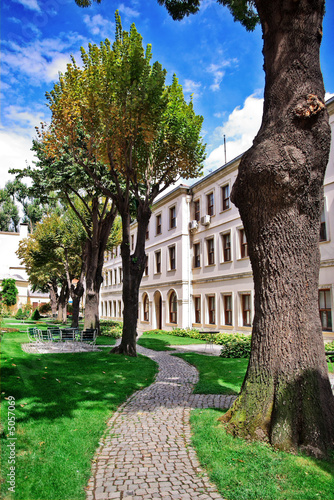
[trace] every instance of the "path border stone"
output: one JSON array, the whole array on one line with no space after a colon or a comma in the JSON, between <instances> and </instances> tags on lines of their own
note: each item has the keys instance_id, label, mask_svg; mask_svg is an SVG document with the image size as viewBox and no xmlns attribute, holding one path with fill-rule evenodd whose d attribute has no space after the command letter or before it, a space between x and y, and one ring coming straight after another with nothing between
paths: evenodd
<instances>
[{"instance_id":1,"label":"path border stone","mask_svg":"<svg viewBox=\"0 0 334 500\"><path fill-rule=\"evenodd\" d=\"M195 367L190 365L180 358L171 355L165 351L154 351L137 346L138 353L144 354L158 363L159 369L155 382L148 387L134 394L118 408L108 423L108 428L101 440L92 464L92 473L86 489L88 500L148 500L152 499L175 500L202 500L223 499L209 479L206 473L201 467L191 443L191 431L189 421L191 408L229 408L235 400L235 396L217 395L201 395L192 393L194 385L198 380L198 373Z\"/></svg>"}]
</instances>

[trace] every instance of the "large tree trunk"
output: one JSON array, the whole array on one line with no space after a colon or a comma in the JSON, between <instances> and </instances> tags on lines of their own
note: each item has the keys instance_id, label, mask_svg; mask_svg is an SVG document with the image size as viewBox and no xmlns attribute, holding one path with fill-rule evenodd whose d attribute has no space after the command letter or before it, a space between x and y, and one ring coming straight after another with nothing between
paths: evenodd
<instances>
[{"instance_id":1,"label":"large tree trunk","mask_svg":"<svg viewBox=\"0 0 334 500\"><path fill-rule=\"evenodd\" d=\"M50 297L50 302L52 314L53 317L57 317L58 305L59 298L58 293L58 286L56 282L52 282L50 285L49 289Z\"/></svg>"},{"instance_id":2,"label":"large tree trunk","mask_svg":"<svg viewBox=\"0 0 334 500\"><path fill-rule=\"evenodd\" d=\"M104 255L111 229L117 213L114 206L104 217L99 214L98 200L94 199L92 205L93 220L92 223L92 238L86 241L86 249L85 253L86 257L86 285L85 310L84 329L94 328L99 330L99 294L101 285L103 281L102 272L104 261Z\"/></svg>"},{"instance_id":3,"label":"large tree trunk","mask_svg":"<svg viewBox=\"0 0 334 500\"><path fill-rule=\"evenodd\" d=\"M148 203L143 202L139 202L137 213L137 239L135 252L131 255L130 246L130 222L131 224L130 214L128 210L121 211L123 238L121 246L121 250L123 271L123 288L122 292L123 302L123 329L121 343L110 351L114 353L136 356L137 322L138 316L139 289L145 266L146 261L145 244L145 237L151 213Z\"/></svg>"},{"instance_id":4,"label":"large tree trunk","mask_svg":"<svg viewBox=\"0 0 334 500\"><path fill-rule=\"evenodd\" d=\"M72 305L73 309L72 310L72 320L71 327L74 328L78 328L79 324L80 304L80 302L84 292L84 286L82 282L83 281L79 281L75 287L72 285L71 289Z\"/></svg>"},{"instance_id":5,"label":"large tree trunk","mask_svg":"<svg viewBox=\"0 0 334 500\"><path fill-rule=\"evenodd\" d=\"M238 177L233 188L232 199L239 209L246 233L254 278L255 296L255 313L252 336L252 350L248 369L239 398L223 419L228 424L227 428L236 435L266 440L278 448L293 451L300 449L318 456L326 454L334 445L334 399L330 386L318 309L318 286L320 259L319 244L320 217L323 200L323 181L329 153L330 135L327 112L324 103L324 90L319 60L324 2L320 0L256 0L263 31L266 80L263 121L253 146L244 156L240 164Z\"/></svg>"}]
</instances>

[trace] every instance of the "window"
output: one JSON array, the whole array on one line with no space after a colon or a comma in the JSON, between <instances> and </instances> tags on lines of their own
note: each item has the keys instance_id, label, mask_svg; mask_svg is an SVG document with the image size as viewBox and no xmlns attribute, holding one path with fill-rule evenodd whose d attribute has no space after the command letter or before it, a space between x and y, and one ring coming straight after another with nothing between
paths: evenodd
<instances>
[{"instance_id":1,"label":"window","mask_svg":"<svg viewBox=\"0 0 334 500\"><path fill-rule=\"evenodd\" d=\"M246 238L245 230L244 229L240 229L239 231L240 237L240 250L241 258L245 258L249 256L248 251L248 246Z\"/></svg>"},{"instance_id":2,"label":"window","mask_svg":"<svg viewBox=\"0 0 334 500\"><path fill-rule=\"evenodd\" d=\"M215 215L214 214L214 196L213 192L207 195L207 214L211 216Z\"/></svg>"},{"instance_id":3,"label":"window","mask_svg":"<svg viewBox=\"0 0 334 500\"><path fill-rule=\"evenodd\" d=\"M231 237L230 233L226 233L222 235L223 251L223 260L224 262L228 262L231 261Z\"/></svg>"},{"instance_id":4,"label":"window","mask_svg":"<svg viewBox=\"0 0 334 500\"><path fill-rule=\"evenodd\" d=\"M156 216L156 235L161 234L162 231L161 226L161 214L160 214Z\"/></svg>"},{"instance_id":5,"label":"window","mask_svg":"<svg viewBox=\"0 0 334 500\"><path fill-rule=\"evenodd\" d=\"M117 317L117 307L115 299L113 302L113 309L114 313L113 316L116 317Z\"/></svg>"},{"instance_id":6,"label":"window","mask_svg":"<svg viewBox=\"0 0 334 500\"><path fill-rule=\"evenodd\" d=\"M195 243L193 246L194 257L193 266L195 268L199 268L200 266L200 243Z\"/></svg>"},{"instance_id":7,"label":"window","mask_svg":"<svg viewBox=\"0 0 334 500\"><path fill-rule=\"evenodd\" d=\"M222 210L228 210L230 207L230 188L229 183L221 188L222 198Z\"/></svg>"},{"instance_id":8,"label":"window","mask_svg":"<svg viewBox=\"0 0 334 500\"><path fill-rule=\"evenodd\" d=\"M145 294L143 300L143 317L144 321L149 321L149 301L148 296L149 295Z\"/></svg>"},{"instance_id":9,"label":"window","mask_svg":"<svg viewBox=\"0 0 334 500\"><path fill-rule=\"evenodd\" d=\"M156 266L156 273L161 273L161 251L157 251L155 254Z\"/></svg>"},{"instance_id":10,"label":"window","mask_svg":"<svg viewBox=\"0 0 334 500\"><path fill-rule=\"evenodd\" d=\"M251 326L251 298L250 294L243 294L242 297L242 312L243 326Z\"/></svg>"},{"instance_id":11,"label":"window","mask_svg":"<svg viewBox=\"0 0 334 500\"><path fill-rule=\"evenodd\" d=\"M322 327L323 331L332 331L332 322L331 299L331 295L329 289L319 290L319 310Z\"/></svg>"},{"instance_id":12,"label":"window","mask_svg":"<svg viewBox=\"0 0 334 500\"><path fill-rule=\"evenodd\" d=\"M227 325L232 325L232 295L225 295L223 296L224 308L224 324Z\"/></svg>"},{"instance_id":13,"label":"window","mask_svg":"<svg viewBox=\"0 0 334 500\"><path fill-rule=\"evenodd\" d=\"M201 297L194 297L194 301L195 319L195 323L201 323Z\"/></svg>"},{"instance_id":14,"label":"window","mask_svg":"<svg viewBox=\"0 0 334 500\"><path fill-rule=\"evenodd\" d=\"M208 265L213 265L214 263L214 238L211 238L207 240L207 251L208 261Z\"/></svg>"},{"instance_id":15,"label":"window","mask_svg":"<svg viewBox=\"0 0 334 500\"><path fill-rule=\"evenodd\" d=\"M131 251L135 250L134 249L134 235L131 235Z\"/></svg>"},{"instance_id":16,"label":"window","mask_svg":"<svg viewBox=\"0 0 334 500\"><path fill-rule=\"evenodd\" d=\"M108 272L106 272L105 277L105 286L107 287L109 283L108 280Z\"/></svg>"},{"instance_id":17,"label":"window","mask_svg":"<svg viewBox=\"0 0 334 500\"><path fill-rule=\"evenodd\" d=\"M170 314L170 323L174 323L175 325L177 322L177 300L176 293L173 291L170 296L169 304Z\"/></svg>"},{"instance_id":18,"label":"window","mask_svg":"<svg viewBox=\"0 0 334 500\"><path fill-rule=\"evenodd\" d=\"M324 207L321 214L320 225L320 241L327 241L327 234L326 225L325 214L325 210Z\"/></svg>"},{"instance_id":19,"label":"window","mask_svg":"<svg viewBox=\"0 0 334 500\"><path fill-rule=\"evenodd\" d=\"M114 269L114 283L116 286L117 282L117 269ZM116 314L115 315L116 317Z\"/></svg>"},{"instance_id":20,"label":"window","mask_svg":"<svg viewBox=\"0 0 334 500\"><path fill-rule=\"evenodd\" d=\"M209 324L215 324L215 296L209 296L208 299L208 314Z\"/></svg>"},{"instance_id":21,"label":"window","mask_svg":"<svg viewBox=\"0 0 334 500\"><path fill-rule=\"evenodd\" d=\"M171 270L175 270L176 268L176 255L175 246L171 246L170 248L169 246L169 269Z\"/></svg>"},{"instance_id":22,"label":"window","mask_svg":"<svg viewBox=\"0 0 334 500\"><path fill-rule=\"evenodd\" d=\"M118 304L118 317L121 317L122 315L121 302L119 299Z\"/></svg>"},{"instance_id":23,"label":"window","mask_svg":"<svg viewBox=\"0 0 334 500\"><path fill-rule=\"evenodd\" d=\"M146 255L145 266L144 272L144 276L148 276L149 267L148 264L148 255Z\"/></svg>"},{"instance_id":24,"label":"window","mask_svg":"<svg viewBox=\"0 0 334 500\"><path fill-rule=\"evenodd\" d=\"M123 272L122 268L119 268L119 283L122 283L123 281Z\"/></svg>"},{"instance_id":25,"label":"window","mask_svg":"<svg viewBox=\"0 0 334 500\"><path fill-rule=\"evenodd\" d=\"M172 207L171 207L169 212L170 214L170 229L175 228L176 226L176 207L174 206Z\"/></svg>"},{"instance_id":26,"label":"window","mask_svg":"<svg viewBox=\"0 0 334 500\"><path fill-rule=\"evenodd\" d=\"M145 236L145 239L148 240L149 238L149 228L147 228Z\"/></svg>"},{"instance_id":27,"label":"window","mask_svg":"<svg viewBox=\"0 0 334 500\"><path fill-rule=\"evenodd\" d=\"M197 199L194 203L194 219L199 222L200 220L200 201L198 200Z\"/></svg>"}]
</instances>

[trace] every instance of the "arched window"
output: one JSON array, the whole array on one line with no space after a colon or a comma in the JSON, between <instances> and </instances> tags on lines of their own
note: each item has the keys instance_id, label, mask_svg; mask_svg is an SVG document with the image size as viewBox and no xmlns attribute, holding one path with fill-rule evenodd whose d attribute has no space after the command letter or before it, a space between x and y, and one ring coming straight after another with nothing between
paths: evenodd
<instances>
[{"instance_id":1,"label":"arched window","mask_svg":"<svg viewBox=\"0 0 334 500\"><path fill-rule=\"evenodd\" d=\"M170 296L169 302L170 318L170 323L177 323L177 297L175 292L173 291Z\"/></svg>"},{"instance_id":2,"label":"arched window","mask_svg":"<svg viewBox=\"0 0 334 500\"><path fill-rule=\"evenodd\" d=\"M147 294L145 294L143 298L143 317L144 321L149 321L149 299Z\"/></svg>"}]
</instances>

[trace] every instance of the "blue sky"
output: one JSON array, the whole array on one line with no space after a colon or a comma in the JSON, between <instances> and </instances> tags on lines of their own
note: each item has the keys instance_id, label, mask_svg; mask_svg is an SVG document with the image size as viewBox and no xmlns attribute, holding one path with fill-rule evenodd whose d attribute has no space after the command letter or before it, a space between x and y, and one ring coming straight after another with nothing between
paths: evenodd
<instances>
[{"instance_id":1,"label":"blue sky","mask_svg":"<svg viewBox=\"0 0 334 500\"><path fill-rule=\"evenodd\" d=\"M125 0L121 1L105 0L86 9L79 8L73 0L1 0L1 29L2 39L1 72L0 179L1 188L9 178L8 168L23 168L26 162L32 162L31 143L35 133L34 127L50 118L44 92L50 91L57 80L59 71L64 71L71 54L80 62L79 48L108 38L113 42L115 29L114 16L116 8L120 12L123 28L128 30L133 21L142 37L144 45L152 44L153 60L158 60L168 72L167 82L171 81L173 73L177 75L187 98L193 93L195 112L204 116L203 137L207 145L208 157L205 164L205 173L224 163L223 134L227 140L227 161L249 148L260 124L262 112L264 79L262 53L262 38L260 28L249 34L239 23L234 23L229 11L214 0L203 0L200 12L179 22L171 20L164 7L158 5L157 0ZM321 61L327 97L334 95L333 49L334 43L334 2L328 0L324 26L324 34L321 52Z\"/></svg>"}]
</instances>

